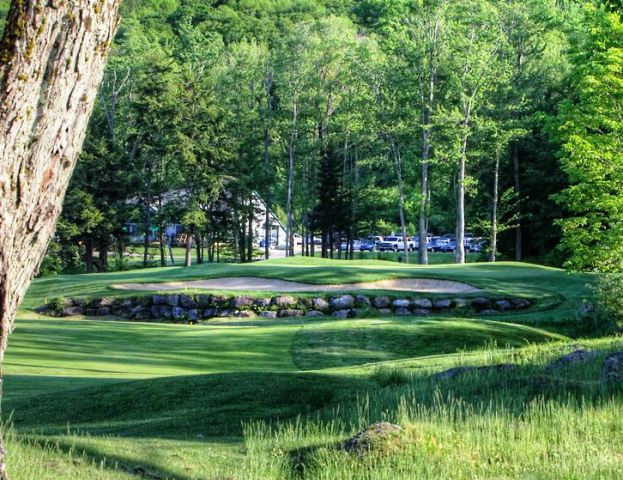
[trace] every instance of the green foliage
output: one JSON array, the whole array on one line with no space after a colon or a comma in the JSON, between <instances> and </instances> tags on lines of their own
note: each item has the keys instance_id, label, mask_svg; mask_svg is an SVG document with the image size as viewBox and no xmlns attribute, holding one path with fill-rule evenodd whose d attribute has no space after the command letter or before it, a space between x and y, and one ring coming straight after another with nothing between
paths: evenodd
<instances>
[{"instance_id":1,"label":"green foliage","mask_svg":"<svg viewBox=\"0 0 623 480\"><path fill-rule=\"evenodd\" d=\"M600 276L599 280L595 286L596 313L599 323L599 329L604 332L620 331L623 330L623 275L618 274L607 274Z\"/></svg>"},{"instance_id":2,"label":"green foliage","mask_svg":"<svg viewBox=\"0 0 623 480\"><path fill-rule=\"evenodd\" d=\"M571 217L560 222L563 232L562 246L570 255L567 267L580 270L619 271L623 250L623 224L621 220L623 201L620 192L623 188L623 162L622 125L618 118L623 99L623 25L619 16L594 7L586 7L586 30L581 43L577 45L572 76L573 95L563 103L557 122L557 132L562 142L561 163L571 185L555 198L571 212Z\"/></svg>"}]
</instances>

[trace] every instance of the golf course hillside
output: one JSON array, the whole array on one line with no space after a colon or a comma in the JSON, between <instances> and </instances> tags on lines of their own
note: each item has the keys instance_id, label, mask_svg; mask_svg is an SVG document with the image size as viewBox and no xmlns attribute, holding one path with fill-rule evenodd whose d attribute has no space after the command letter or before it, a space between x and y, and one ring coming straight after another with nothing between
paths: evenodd
<instances>
[{"instance_id":1,"label":"golf course hillside","mask_svg":"<svg viewBox=\"0 0 623 480\"><path fill-rule=\"evenodd\" d=\"M616 336L597 337L591 310L593 276L519 263L418 266L378 261L342 261L308 258L292 258L245 264L210 264L35 279L20 310L5 362L3 411L13 479L262 479L565 478L620 478L623 474L623 389L611 356L623 349L623 340ZM139 305L186 309L179 318L124 317L115 308L130 300ZM228 304L206 319L198 305L203 297L211 309L217 300ZM87 307L105 299L112 306L98 312ZM521 309L501 308L515 298L526 302ZM274 300L292 297L294 303L284 309ZM476 309L482 298L500 308ZM200 311L195 322L187 318L191 310ZM64 308L51 312L46 305L60 305ZM374 307L385 298L388 308ZM328 307L316 310L322 299ZM263 298L267 308L256 307Z\"/></svg>"}]
</instances>

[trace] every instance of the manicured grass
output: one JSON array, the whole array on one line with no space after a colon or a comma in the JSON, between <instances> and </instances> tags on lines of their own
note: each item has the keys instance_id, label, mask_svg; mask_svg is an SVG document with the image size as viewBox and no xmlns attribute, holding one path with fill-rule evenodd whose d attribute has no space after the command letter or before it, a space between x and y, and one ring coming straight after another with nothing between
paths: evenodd
<instances>
[{"instance_id":1,"label":"manicured grass","mask_svg":"<svg viewBox=\"0 0 623 480\"><path fill-rule=\"evenodd\" d=\"M78 478L116 479L141 477L186 479L393 478L620 478L623 473L620 446L623 440L621 389L605 388L598 382L601 362L607 352L623 349L622 339L569 339L590 330L591 324L577 315L582 301L590 298L591 275L570 275L560 270L524 264L479 264L420 267L380 261L331 261L298 257L246 265L206 265L39 279L34 282L11 337L5 363L3 417L14 425L7 440L14 479ZM268 320L221 319L198 326L41 317L28 310L56 296L138 295L109 289L112 284L221 277L247 275L320 283L362 282L386 278L425 277L463 281L487 290L487 294L528 296L539 302L532 311L491 317L379 317L348 320L303 318ZM398 444L366 457L350 456L334 446L366 424L384 419L401 424L406 429ZM459 365L488 365L505 361L520 365L513 371L469 373L446 382L432 377L435 372ZM580 345L600 352L590 362L553 372L544 368L548 361Z\"/></svg>"}]
</instances>

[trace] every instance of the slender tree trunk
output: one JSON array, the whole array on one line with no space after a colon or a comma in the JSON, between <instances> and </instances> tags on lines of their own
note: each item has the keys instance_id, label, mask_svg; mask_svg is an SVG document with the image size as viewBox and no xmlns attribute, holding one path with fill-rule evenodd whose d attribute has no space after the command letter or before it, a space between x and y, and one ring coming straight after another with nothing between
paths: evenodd
<instances>
[{"instance_id":1,"label":"slender tree trunk","mask_svg":"<svg viewBox=\"0 0 623 480\"><path fill-rule=\"evenodd\" d=\"M422 177L421 182L421 196L419 214L419 234L418 257L419 263L424 265L428 264L427 235L428 203L429 179L430 145L430 126L429 128L430 119L428 115L424 115L424 119L425 125L422 134L422 139L423 143L421 173Z\"/></svg>"},{"instance_id":2,"label":"slender tree trunk","mask_svg":"<svg viewBox=\"0 0 623 480\"><path fill-rule=\"evenodd\" d=\"M202 253L202 248L201 235L196 233L195 238L196 262L198 264L202 264L203 262L202 256L201 251Z\"/></svg>"},{"instance_id":3,"label":"slender tree trunk","mask_svg":"<svg viewBox=\"0 0 623 480\"><path fill-rule=\"evenodd\" d=\"M144 251L143 266L146 267L148 266L149 251L150 237L151 222L152 184L152 171L151 160L149 160L146 173L147 177L146 181L147 183L147 190L144 205Z\"/></svg>"},{"instance_id":4,"label":"slender tree trunk","mask_svg":"<svg viewBox=\"0 0 623 480\"><path fill-rule=\"evenodd\" d=\"M185 256L185 266L189 268L192 264L192 260L191 256L192 252L192 236L193 238L192 232L189 232L186 237Z\"/></svg>"},{"instance_id":5,"label":"slender tree trunk","mask_svg":"<svg viewBox=\"0 0 623 480\"><path fill-rule=\"evenodd\" d=\"M247 226L247 261L251 262L254 259L253 256L253 213L251 212L248 217ZM252 209L252 202L251 207Z\"/></svg>"},{"instance_id":6,"label":"slender tree trunk","mask_svg":"<svg viewBox=\"0 0 623 480\"><path fill-rule=\"evenodd\" d=\"M266 179L265 206L265 212L264 239L265 237L264 253L265 259L270 259L271 228L270 208L271 196L271 190L269 178L270 174L269 154L270 136L268 125L265 125L264 132L264 167ZM272 105L272 100L269 101Z\"/></svg>"},{"instance_id":7,"label":"slender tree trunk","mask_svg":"<svg viewBox=\"0 0 623 480\"><path fill-rule=\"evenodd\" d=\"M468 135L465 132L462 139L461 151L459 161L457 184L457 213L456 236L456 263L461 264L465 264L465 248L464 243L465 221L465 175L466 159Z\"/></svg>"},{"instance_id":8,"label":"slender tree trunk","mask_svg":"<svg viewBox=\"0 0 623 480\"><path fill-rule=\"evenodd\" d=\"M165 249L164 234L162 226L160 226L158 238L159 238L159 243L160 263L161 267L167 266L166 265L166 256Z\"/></svg>"},{"instance_id":9,"label":"slender tree trunk","mask_svg":"<svg viewBox=\"0 0 623 480\"><path fill-rule=\"evenodd\" d=\"M498 213L499 191L499 178L500 156L500 149L496 148L496 158L495 162L492 207L491 239L490 245L491 249L490 256L490 262L496 262L498 226Z\"/></svg>"},{"instance_id":10,"label":"slender tree trunk","mask_svg":"<svg viewBox=\"0 0 623 480\"><path fill-rule=\"evenodd\" d=\"M169 237L167 242L169 255L170 257L171 265L175 265L174 255L173 252L171 242L171 238Z\"/></svg>"},{"instance_id":11,"label":"slender tree trunk","mask_svg":"<svg viewBox=\"0 0 623 480\"><path fill-rule=\"evenodd\" d=\"M9 335L13 328L16 311L40 263L54 230L68 183L83 142L97 89L101 81L108 53L118 22L119 0L96 1L80 0L69 2L42 0L14 1L10 5L0 49L0 173L0 366L3 359ZM0 480L8 479L4 448L0 441Z\"/></svg>"},{"instance_id":12,"label":"slender tree trunk","mask_svg":"<svg viewBox=\"0 0 623 480\"><path fill-rule=\"evenodd\" d=\"M515 194L517 198L517 222L515 232L515 260L519 262L522 261L523 256L522 247L522 234L521 211L522 207L521 204L520 191L521 193L520 171L519 144L516 141L513 145L513 166L515 190Z\"/></svg>"},{"instance_id":13,"label":"slender tree trunk","mask_svg":"<svg viewBox=\"0 0 623 480\"><path fill-rule=\"evenodd\" d=\"M286 256L294 256L293 237L293 189L294 177L295 155L295 144L297 136L297 130L298 104L295 99L292 112L291 123L290 141L288 147L288 158L287 181L287 203L286 207L287 211L287 228L286 251Z\"/></svg>"},{"instance_id":14,"label":"slender tree trunk","mask_svg":"<svg viewBox=\"0 0 623 480\"><path fill-rule=\"evenodd\" d=\"M404 188L402 174L402 161L399 149L398 147L392 139L391 143L394 157L394 161L396 173L399 198L399 212L405 257L405 263L409 264L409 251L407 235L406 222L404 207L405 202L404 199Z\"/></svg>"}]
</instances>

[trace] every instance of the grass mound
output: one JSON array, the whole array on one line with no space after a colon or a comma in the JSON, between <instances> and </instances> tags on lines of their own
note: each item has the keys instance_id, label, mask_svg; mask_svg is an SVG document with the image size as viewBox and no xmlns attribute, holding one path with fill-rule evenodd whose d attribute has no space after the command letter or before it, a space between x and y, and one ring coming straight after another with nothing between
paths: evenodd
<instances>
[{"instance_id":1,"label":"grass mound","mask_svg":"<svg viewBox=\"0 0 623 480\"><path fill-rule=\"evenodd\" d=\"M519 347L534 343L563 340L563 336L543 329L494 321L444 318L446 319L418 319L407 317L400 317L395 319L371 320L334 321L305 325L294 338L292 352L295 365L302 370L313 370L432 355L454 353L458 351L482 348L489 344L496 344L502 347Z\"/></svg>"}]
</instances>

